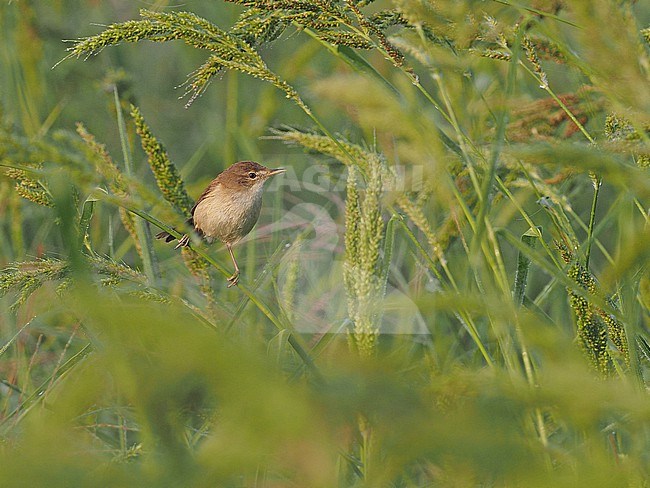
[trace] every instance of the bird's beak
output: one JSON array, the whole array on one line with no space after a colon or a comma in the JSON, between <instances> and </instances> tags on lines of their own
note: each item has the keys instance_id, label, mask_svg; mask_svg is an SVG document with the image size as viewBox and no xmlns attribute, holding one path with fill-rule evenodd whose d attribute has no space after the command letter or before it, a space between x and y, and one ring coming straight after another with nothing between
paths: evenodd
<instances>
[{"instance_id":1,"label":"bird's beak","mask_svg":"<svg viewBox=\"0 0 650 488\"><path fill-rule=\"evenodd\" d=\"M287 169L283 168L278 168L276 169L271 169L268 174L269 177L278 174L285 173Z\"/></svg>"}]
</instances>

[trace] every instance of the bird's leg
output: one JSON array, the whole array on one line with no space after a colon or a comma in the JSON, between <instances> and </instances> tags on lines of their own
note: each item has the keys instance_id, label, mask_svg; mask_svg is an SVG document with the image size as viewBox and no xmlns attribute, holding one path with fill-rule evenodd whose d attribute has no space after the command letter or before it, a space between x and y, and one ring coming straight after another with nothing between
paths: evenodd
<instances>
[{"instance_id":1,"label":"bird's leg","mask_svg":"<svg viewBox=\"0 0 650 488\"><path fill-rule=\"evenodd\" d=\"M233 263L235 268L234 274L230 277L228 279L229 284L228 287L229 288L233 286L237 285L239 278L240 271L237 264L232 248L231 244L226 243L226 245L230 254Z\"/></svg>"},{"instance_id":2,"label":"bird's leg","mask_svg":"<svg viewBox=\"0 0 650 488\"><path fill-rule=\"evenodd\" d=\"M174 249L177 249L181 247L187 247L190 241L190 239L189 234L185 234L178 240L178 244L176 245Z\"/></svg>"}]
</instances>

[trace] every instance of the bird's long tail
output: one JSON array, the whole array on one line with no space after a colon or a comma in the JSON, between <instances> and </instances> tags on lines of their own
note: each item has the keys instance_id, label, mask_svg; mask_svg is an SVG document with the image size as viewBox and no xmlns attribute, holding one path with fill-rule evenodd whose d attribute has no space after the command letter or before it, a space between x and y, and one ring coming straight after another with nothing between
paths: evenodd
<instances>
[{"instance_id":1,"label":"bird's long tail","mask_svg":"<svg viewBox=\"0 0 650 488\"><path fill-rule=\"evenodd\" d=\"M165 231L163 231L155 235L155 238L158 239L164 239L165 242L170 242L176 238L169 233Z\"/></svg>"},{"instance_id":2,"label":"bird's long tail","mask_svg":"<svg viewBox=\"0 0 650 488\"><path fill-rule=\"evenodd\" d=\"M170 242L177 239L167 231L163 231L155 235L155 239L162 239L166 242ZM174 248L177 249L180 247L185 247L189 244L190 240L189 234L184 234L178 241L178 245ZM193 220L191 217L187 222L188 225L193 226Z\"/></svg>"}]
</instances>

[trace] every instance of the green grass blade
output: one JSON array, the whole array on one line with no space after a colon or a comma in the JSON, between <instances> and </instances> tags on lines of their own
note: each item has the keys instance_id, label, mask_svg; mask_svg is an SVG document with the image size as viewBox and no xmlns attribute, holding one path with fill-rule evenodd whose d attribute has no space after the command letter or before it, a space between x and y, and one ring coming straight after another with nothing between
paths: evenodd
<instances>
[{"instance_id":1,"label":"green grass blade","mask_svg":"<svg viewBox=\"0 0 650 488\"><path fill-rule=\"evenodd\" d=\"M139 241L142 254L141 257L143 264L145 274L153 285L160 281L160 269L153 248L152 235L149 227L142 219L135 222L137 236ZM126 175L130 178L134 178L134 171L131 153L128 142L128 136L121 106L119 95L115 85L113 88L115 108L116 110L118 127L123 155Z\"/></svg>"},{"instance_id":2,"label":"green grass blade","mask_svg":"<svg viewBox=\"0 0 650 488\"><path fill-rule=\"evenodd\" d=\"M513 298L516 305L521 306L524 302L525 292L531 261L530 257L523 252L519 252L517 263L517 269L515 277L515 282L513 292ZM536 230L530 229L521 236L522 244L534 249L534 247L541 233L541 229L539 226Z\"/></svg>"},{"instance_id":3,"label":"green grass blade","mask_svg":"<svg viewBox=\"0 0 650 488\"><path fill-rule=\"evenodd\" d=\"M88 342L81 350L71 357L59 368L51 375L28 397L13 411L0 421L0 427L5 427L5 434L12 428L19 419L31 410L35 406L44 400L46 391L51 388L56 382L62 378L76 366L82 362L93 350L92 344ZM13 419L15 423L10 423Z\"/></svg>"},{"instance_id":4,"label":"green grass blade","mask_svg":"<svg viewBox=\"0 0 650 488\"><path fill-rule=\"evenodd\" d=\"M84 202L79 222L79 241L78 246L80 250L85 246L87 250L93 253L92 248L88 239L88 231L94 210L96 199L89 197Z\"/></svg>"}]
</instances>

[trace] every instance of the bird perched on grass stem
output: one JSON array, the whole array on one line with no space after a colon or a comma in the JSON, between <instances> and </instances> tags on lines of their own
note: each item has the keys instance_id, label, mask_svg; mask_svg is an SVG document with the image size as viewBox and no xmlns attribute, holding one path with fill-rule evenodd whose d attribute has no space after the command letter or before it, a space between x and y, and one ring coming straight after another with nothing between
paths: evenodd
<instances>
[{"instance_id":1,"label":"bird perched on grass stem","mask_svg":"<svg viewBox=\"0 0 650 488\"><path fill-rule=\"evenodd\" d=\"M211 182L198 199L191 211L192 217L187 221L201 237L205 238L208 243L218 240L224 243L228 249L235 269L234 274L228 279L229 287L237 284L239 277L240 271L233 253L233 245L249 233L257 222L260 214L264 184L271 176L285 172L284 168L270 169L255 162L243 161L234 164L222 172ZM185 234L178 242L176 248L187 246L191 240L189 234ZM155 238L164 239L167 243L176 239L167 232L160 232Z\"/></svg>"}]
</instances>

